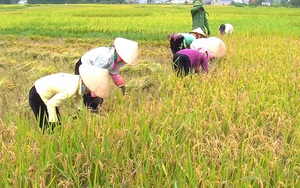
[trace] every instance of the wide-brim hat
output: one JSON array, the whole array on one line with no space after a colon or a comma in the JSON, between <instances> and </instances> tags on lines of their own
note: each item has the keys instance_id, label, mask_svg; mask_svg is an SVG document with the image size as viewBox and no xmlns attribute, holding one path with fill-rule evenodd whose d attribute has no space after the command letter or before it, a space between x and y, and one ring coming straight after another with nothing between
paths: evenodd
<instances>
[{"instance_id":1,"label":"wide-brim hat","mask_svg":"<svg viewBox=\"0 0 300 188\"><path fill-rule=\"evenodd\" d=\"M206 37L206 35L200 27L195 29L189 32L192 33L196 33L201 35L205 37Z\"/></svg>"},{"instance_id":2,"label":"wide-brim hat","mask_svg":"<svg viewBox=\"0 0 300 188\"><path fill-rule=\"evenodd\" d=\"M190 44L190 48L193 49L197 50L201 48L206 48L208 49L207 45L208 41L207 43L207 38L199 38L195 40Z\"/></svg>"},{"instance_id":3,"label":"wide-brim hat","mask_svg":"<svg viewBox=\"0 0 300 188\"><path fill-rule=\"evenodd\" d=\"M223 41L220 39L216 37L211 37L207 38L207 40L208 45L207 48L211 51L214 57L223 57L225 55L226 51L226 47Z\"/></svg>"},{"instance_id":4,"label":"wide-brim hat","mask_svg":"<svg viewBox=\"0 0 300 188\"><path fill-rule=\"evenodd\" d=\"M126 63L132 65L136 65L138 62L138 43L134 41L123 38L119 38L119 37L114 40L114 45L116 50L119 55L124 61Z\"/></svg>"},{"instance_id":5,"label":"wide-brim hat","mask_svg":"<svg viewBox=\"0 0 300 188\"><path fill-rule=\"evenodd\" d=\"M83 64L79 66L79 74L86 87L93 93L98 97L105 98L107 98L109 95L110 90L109 85L109 73L107 69L103 69L95 66Z\"/></svg>"},{"instance_id":6,"label":"wide-brim hat","mask_svg":"<svg viewBox=\"0 0 300 188\"><path fill-rule=\"evenodd\" d=\"M220 39L216 37L210 37L208 38L200 38L193 41L190 46L192 48L190 49L195 49L197 50L201 48L206 48L211 52L214 57L222 57L224 56L226 52L226 48L224 42Z\"/></svg>"}]
</instances>

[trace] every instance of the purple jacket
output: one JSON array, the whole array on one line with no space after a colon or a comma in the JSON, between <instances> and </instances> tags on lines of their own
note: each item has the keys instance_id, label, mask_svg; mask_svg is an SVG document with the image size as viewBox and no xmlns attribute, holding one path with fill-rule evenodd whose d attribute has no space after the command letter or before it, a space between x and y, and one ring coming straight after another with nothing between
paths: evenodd
<instances>
[{"instance_id":1,"label":"purple jacket","mask_svg":"<svg viewBox=\"0 0 300 188\"><path fill-rule=\"evenodd\" d=\"M206 55L196 50L192 49L183 49L177 52L177 54L180 54L185 55L190 59L191 67L189 68L193 68L197 74L199 71L199 67L201 66L203 71L208 72L208 59Z\"/></svg>"}]
</instances>

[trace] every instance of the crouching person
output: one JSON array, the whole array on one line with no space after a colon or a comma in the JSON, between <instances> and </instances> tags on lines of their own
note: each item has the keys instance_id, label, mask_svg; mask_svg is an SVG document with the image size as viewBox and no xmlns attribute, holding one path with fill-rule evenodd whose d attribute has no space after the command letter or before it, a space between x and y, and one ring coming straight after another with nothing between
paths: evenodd
<instances>
[{"instance_id":1,"label":"crouching person","mask_svg":"<svg viewBox=\"0 0 300 188\"><path fill-rule=\"evenodd\" d=\"M74 70L76 75L79 74L78 69L80 65L90 65L104 69L108 70L111 78L114 84L119 88L120 88L124 96L126 90L125 87L125 83L122 78L119 74L119 69L127 64L132 66L138 64L138 43L134 41L119 37L114 40L112 45L108 47L103 47L103 46L95 48L85 53L78 61L75 66ZM103 103L103 98L96 97L92 92L86 94L83 96L84 100L84 105L93 112L98 112L98 106Z\"/></svg>"},{"instance_id":2,"label":"crouching person","mask_svg":"<svg viewBox=\"0 0 300 188\"><path fill-rule=\"evenodd\" d=\"M29 104L32 110L39 125L43 132L48 128L54 129L56 125L60 125L60 121L61 117L59 111L59 107L63 106L67 101L72 102L73 106L80 110L82 105L82 94L93 92L97 96L103 98L107 98L109 94L109 72L105 69L100 68L88 65L81 65L79 68L79 75L76 75L64 73L58 73L46 76L36 80L29 92Z\"/></svg>"},{"instance_id":3,"label":"crouching person","mask_svg":"<svg viewBox=\"0 0 300 188\"><path fill-rule=\"evenodd\" d=\"M200 66L204 72L208 73L208 62L210 57L213 55L209 54L209 51L204 52L192 49L185 49L178 51L173 57L173 66L174 70L177 74L177 76L182 76L180 77L186 76L190 73L188 72L194 71L194 73L199 73L200 71Z\"/></svg>"},{"instance_id":4,"label":"crouching person","mask_svg":"<svg viewBox=\"0 0 300 188\"><path fill-rule=\"evenodd\" d=\"M172 52L172 56L173 55L179 51L179 50L184 49L188 49L190 48L190 44L196 39L194 34L192 33L174 33L167 35L167 39L169 39L170 44L170 48Z\"/></svg>"},{"instance_id":5,"label":"crouching person","mask_svg":"<svg viewBox=\"0 0 300 188\"><path fill-rule=\"evenodd\" d=\"M219 34L222 35L229 35L233 33L233 26L230 24L220 24L218 30L219 30Z\"/></svg>"}]
</instances>

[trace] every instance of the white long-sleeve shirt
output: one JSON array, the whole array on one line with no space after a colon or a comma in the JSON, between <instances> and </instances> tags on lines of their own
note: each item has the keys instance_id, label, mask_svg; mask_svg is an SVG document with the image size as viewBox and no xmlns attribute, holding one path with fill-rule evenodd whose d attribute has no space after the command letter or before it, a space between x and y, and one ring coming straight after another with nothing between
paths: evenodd
<instances>
[{"instance_id":1,"label":"white long-sleeve shirt","mask_svg":"<svg viewBox=\"0 0 300 188\"><path fill-rule=\"evenodd\" d=\"M82 101L82 88L81 90L82 83L81 79L79 75L75 75L63 73L59 73L46 76L37 80L34 84L37 92L40 96L44 103L46 104L49 115L49 122L57 122L58 120L55 107L59 107L64 103L68 101L72 102L73 106L77 108L77 109L81 109Z\"/></svg>"},{"instance_id":2,"label":"white long-sleeve shirt","mask_svg":"<svg viewBox=\"0 0 300 188\"><path fill-rule=\"evenodd\" d=\"M105 69L106 69L112 74L118 74L119 69L127 63L124 62L115 64L114 61L114 54L115 48L113 47L97 47L99 48L95 48L85 53L81 58L82 65L83 64L87 64L99 67Z\"/></svg>"},{"instance_id":3,"label":"white long-sleeve shirt","mask_svg":"<svg viewBox=\"0 0 300 188\"><path fill-rule=\"evenodd\" d=\"M226 35L234 33L233 32L233 26L230 24L224 24L225 26L224 34Z\"/></svg>"}]
</instances>

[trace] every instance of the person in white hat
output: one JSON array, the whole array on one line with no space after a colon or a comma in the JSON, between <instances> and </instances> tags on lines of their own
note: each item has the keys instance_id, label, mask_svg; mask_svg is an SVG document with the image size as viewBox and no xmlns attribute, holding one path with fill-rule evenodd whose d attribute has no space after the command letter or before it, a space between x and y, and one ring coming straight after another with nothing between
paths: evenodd
<instances>
[{"instance_id":1,"label":"person in white hat","mask_svg":"<svg viewBox=\"0 0 300 188\"><path fill-rule=\"evenodd\" d=\"M174 33L167 35L167 37L170 41L170 47L173 55L177 53L179 50L184 49L188 49L190 48L190 44L196 39L204 37L206 37L205 33L203 32L201 28L197 28L187 33Z\"/></svg>"},{"instance_id":2,"label":"person in white hat","mask_svg":"<svg viewBox=\"0 0 300 188\"><path fill-rule=\"evenodd\" d=\"M102 68L108 70L110 76L117 87L121 88L123 94L125 94L125 83L122 78L118 73L120 68L126 64L132 65L136 65L138 62L138 43L134 41L119 37L114 40L112 45L108 47L101 47L95 48L85 53L78 61L75 66L75 74L79 74L78 67L82 64L86 64ZM86 107L90 108L93 112L97 112L99 104L103 102L103 98L96 97L91 93L84 95L84 103Z\"/></svg>"},{"instance_id":3,"label":"person in white hat","mask_svg":"<svg viewBox=\"0 0 300 188\"><path fill-rule=\"evenodd\" d=\"M226 53L226 47L224 43L220 38L214 37L210 37L208 38L201 38L193 41L191 45L191 49L195 49L197 50L203 48L207 48L215 58L219 58L224 56Z\"/></svg>"},{"instance_id":4,"label":"person in white hat","mask_svg":"<svg viewBox=\"0 0 300 188\"><path fill-rule=\"evenodd\" d=\"M88 65L81 65L79 68L79 75L76 75L64 73L58 73L49 75L36 80L34 84L31 88L29 92L29 104L32 110L39 125L43 132L48 128L54 129L56 125L60 125L60 115L58 107L59 107L68 102L72 102L73 106L80 110L82 103L82 94L87 93L93 92L96 96L104 98L108 97L109 91L109 74L107 70L95 67Z\"/></svg>"},{"instance_id":5,"label":"person in white hat","mask_svg":"<svg viewBox=\"0 0 300 188\"><path fill-rule=\"evenodd\" d=\"M202 38L206 38L206 35L203 30L199 27L195 29L189 32L193 34L196 36L196 39Z\"/></svg>"},{"instance_id":6,"label":"person in white hat","mask_svg":"<svg viewBox=\"0 0 300 188\"><path fill-rule=\"evenodd\" d=\"M221 35L229 35L233 33L233 26L231 24L227 23L228 24L220 24L218 28L220 36Z\"/></svg>"}]
</instances>

